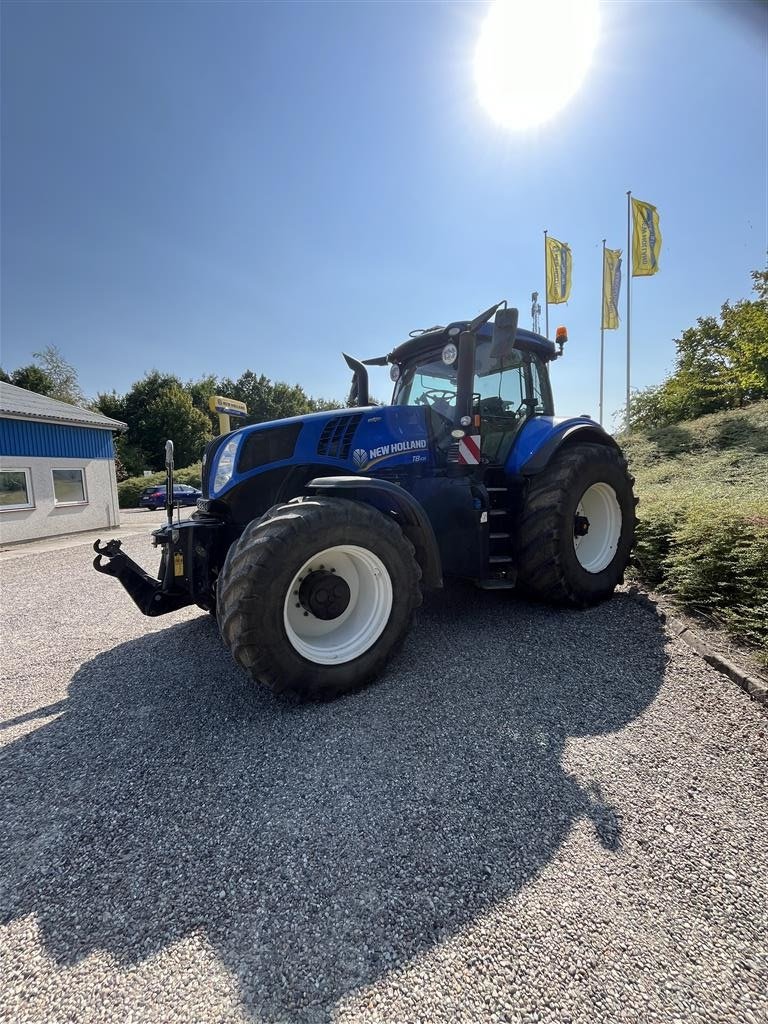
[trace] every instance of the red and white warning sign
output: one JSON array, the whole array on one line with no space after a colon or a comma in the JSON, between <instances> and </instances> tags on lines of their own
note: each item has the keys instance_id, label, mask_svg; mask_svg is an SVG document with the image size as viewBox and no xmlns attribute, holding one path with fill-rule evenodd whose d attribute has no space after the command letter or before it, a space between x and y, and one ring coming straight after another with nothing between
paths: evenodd
<instances>
[{"instance_id":1,"label":"red and white warning sign","mask_svg":"<svg viewBox=\"0 0 768 1024\"><path fill-rule=\"evenodd\" d=\"M458 460L460 464L471 465L478 465L480 462L480 457L481 453L480 448L481 440L480 435L467 435L459 441L459 445Z\"/></svg>"}]
</instances>

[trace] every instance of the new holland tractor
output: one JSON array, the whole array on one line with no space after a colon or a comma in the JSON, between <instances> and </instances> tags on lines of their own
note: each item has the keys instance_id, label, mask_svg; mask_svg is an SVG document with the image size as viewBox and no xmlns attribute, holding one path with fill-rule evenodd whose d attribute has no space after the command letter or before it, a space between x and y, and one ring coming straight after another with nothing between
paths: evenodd
<instances>
[{"instance_id":1,"label":"new holland tractor","mask_svg":"<svg viewBox=\"0 0 768 1024\"><path fill-rule=\"evenodd\" d=\"M173 522L172 496L168 498L168 523L153 533L153 542L162 552L157 580L146 573L122 551L118 540L95 544L95 568L118 579L144 614L154 616L195 604L215 615L224 641L236 661L259 683L309 699L328 699L372 681L401 644L424 591L443 586L444 577L462 578L487 589L519 588L529 596L580 608L608 598L622 579L634 541L635 507L632 478L615 440L588 417L555 418L547 364L562 354L565 331L558 328L559 345L517 326L517 311L500 302L473 319L415 332L386 355L363 362L344 356L354 375L348 408L246 426L212 440L203 457L203 496L190 520ZM377 406L369 400L367 365L389 366L394 389L391 405ZM168 495L173 496L172 445L168 443Z\"/></svg>"}]
</instances>

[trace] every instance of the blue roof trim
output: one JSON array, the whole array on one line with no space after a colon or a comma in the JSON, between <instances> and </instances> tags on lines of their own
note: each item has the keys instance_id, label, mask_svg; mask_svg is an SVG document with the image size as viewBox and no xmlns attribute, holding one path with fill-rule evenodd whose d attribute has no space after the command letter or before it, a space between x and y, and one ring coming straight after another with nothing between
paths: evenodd
<instances>
[{"instance_id":1,"label":"blue roof trim","mask_svg":"<svg viewBox=\"0 0 768 1024\"><path fill-rule=\"evenodd\" d=\"M57 458L114 459L114 451L111 430L7 418L0 418L0 456Z\"/></svg>"},{"instance_id":2,"label":"blue roof trim","mask_svg":"<svg viewBox=\"0 0 768 1024\"><path fill-rule=\"evenodd\" d=\"M453 329L464 330L470 321L456 321L444 327L434 328L412 337L403 342L387 355L386 360L390 362L408 362L426 352L438 350L453 337L449 332ZM519 349L531 352L546 360L557 358L557 351L555 343L540 335L522 328L517 328L515 346ZM486 323L477 330L478 338L493 338L493 323Z\"/></svg>"}]
</instances>

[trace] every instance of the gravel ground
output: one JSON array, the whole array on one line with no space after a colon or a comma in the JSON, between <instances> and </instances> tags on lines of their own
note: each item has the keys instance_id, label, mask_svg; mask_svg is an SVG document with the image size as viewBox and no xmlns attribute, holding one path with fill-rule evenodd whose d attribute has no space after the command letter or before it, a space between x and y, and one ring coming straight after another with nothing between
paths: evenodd
<instances>
[{"instance_id":1,"label":"gravel ground","mask_svg":"<svg viewBox=\"0 0 768 1024\"><path fill-rule=\"evenodd\" d=\"M92 573L86 546L4 555L0 760L0 1020L26 1022L374 1022L728 1022L754 1024L768 1020L768 763L765 713L625 594L587 613L554 612L504 595L454 588L426 603L417 626L381 684L328 706L292 706L256 689L230 661L208 616L189 609L155 621L142 618L115 581ZM134 533L125 548L150 568L156 560L145 538Z\"/></svg>"}]
</instances>

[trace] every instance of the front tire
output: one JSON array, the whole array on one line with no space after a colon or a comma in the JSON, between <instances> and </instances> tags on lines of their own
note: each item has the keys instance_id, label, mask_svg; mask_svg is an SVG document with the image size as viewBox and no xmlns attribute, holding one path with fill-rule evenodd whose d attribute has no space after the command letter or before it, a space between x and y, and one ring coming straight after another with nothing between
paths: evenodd
<instances>
[{"instance_id":1,"label":"front tire","mask_svg":"<svg viewBox=\"0 0 768 1024\"><path fill-rule=\"evenodd\" d=\"M329 699L355 689L377 676L406 633L415 607L421 603L420 572L411 544L392 519L361 503L335 498L316 497L297 500L271 509L266 515L250 524L228 553L217 587L217 615L220 631L235 660L257 680L277 692L290 691L304 699Z\"/></svg>"},{"instance_id":2,"label":"front tire","mask_svg":"<svg viewBox=\"0 0 768 1024\"><path fill-rule=\"evenodd\" d=\"M622 455L616 448L592 443L580 443L561 449L543 471L531 479L518 531L518 579L521 586L535 597L554 603L582 606L599 602L609 597L622 580L634 543L636 520L632 478Z\"/></svg>"}]
</instances>

